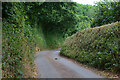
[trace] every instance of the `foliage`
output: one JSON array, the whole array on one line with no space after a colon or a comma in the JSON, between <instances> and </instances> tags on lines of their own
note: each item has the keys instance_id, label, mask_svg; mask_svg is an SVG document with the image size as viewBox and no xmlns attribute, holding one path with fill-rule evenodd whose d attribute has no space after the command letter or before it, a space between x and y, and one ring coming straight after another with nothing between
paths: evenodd
<instances>
[{"instance_id":1,"label":"foliage","mask_svg":"<svg viewBox=\"0 0 120 80\"><path fill-rule=\"evenodd\" d=\"M77 60L85 64L86 64L96 67L96 68L109 70L115 72L116 72L120 71L120 66L119 68L120 61L120 57L118 44L119 40L119 30L118 30L120 27L120 22L115 22L117 23L114 23L106 25L99 27L87 29L83 30L79 32L78 32L70 37L68 37L64 43L64 44L60 52L61 55L67 56Z\"/></svg>"},{"instance_id":2,"label":"foliage","mask_svg":"<svg viewBox=\"0 0 120 80\"><path fill-rule=\"evenodd\" d=\"M70 35L70 36L78 31L80 31L84 29L89 28L91 27L92 19L93 21L92 15L94 12L94 8L96 7L89 5L77 4L76 9L77 13L76 13L78 18L79 18L77 25L76 24L74 28L72 28L73 31Z\"/></svg>"},{"instance_id":3,"label":"foliage","mask_svg":"<svg viewBox=\"0 0 120 80\"><path fill-rule=\"evenodd\" d=\"M46 44L44 45L49 46L46 48L56 48L61 46L59 44L63 45L62 44L63 40L67 37L70 36L78 31L86 28L90 28L91 23L92 19L90 16L92 9L93 11L93 7L89 5L85 5L79 4L72 2L54 2L43 2L31 3L27 2L29 3L25 3L25 9L29 19L30 23L30 25L34 28L41 29L43 33L40 33L44 35L44 39L46 42ZM56 37L59 35L60 35L60 37ZM89 12L90 14L88 14Z\"/></svg>"},{"instance_id":4,"label":"foliage","mask_svg":"<svg viewBox=\"0 0 120 80\"><path fill-rule=\"evenodd\" d=\"M77 3L77 14L79 15L92 17L90 16L95 13L94 12L95 7L90 5L86 5L80 4Z\"/></svg>"},{"instance_id":5,"label":"foliage","mask_svg":"<svg viewBox=\"0 0 120 80\"><path fill-rule=\"evenodd\" d=\"M113 22L120 21L120 2L117 0L104 0L101 2L97 2L95 8L96 6L95 10L94 19L92 25L92 27L104 25L102 24L108 24Z\"/></svg>"},{"instance_id":6,"label":"foliage","mask_svg":"<svg viewBox=\"0 0 120 80\"><path fill-rule=\"evenodd\" d=\"M20 3L16 3L17 2L13 3L3 3L3 12L5 12L5 16L4 14L3 19L2 36L3 34L2 41L3 39L2 46L2 67L3 73L2 77L5 78L19 78L24 77L25 73L28 73L26 72L28 71L24 72L25 68L25 65L28 64L29 64L31 68L32 67L34 63L35 44L35 41L34 36L32 32L32 29L26 20L27 19L27 15L26 17L24 9L24 4ZM11 10L8 10L8 6L9 8ZM31 70L30 68L29 70ZM30 75L29 77L31 77Z\"/></svg>"},{"instance_id":7,"label":"foliage","mask_svg":"<svg viewBox=\"0 0 120 80\"><path fill-rule=\"evenodd\" d=\"M74 28L74 27L77 23L78 19L76 15L75 16L76 12L75 8L76 4L75 3L59 2L55 3L57 2L49 2L45 3L47 2L41 3L42 2L38 3L25 3L25 9L27 10L27 14L29 19L31 22L31 26L37 28L37 29L41 28L42 32L43 32L45 41L46 41L46 45L48 45L47 49L48 48L54 48L52 47L56 48L61 46L58 44L62 44L63 39L64 41L65 36L64 36L68 31L69 28ZM37 24L41 24L43 26L36 26ZM58 37L59 34L62 37Z\"/></svg>"}]
</instances>

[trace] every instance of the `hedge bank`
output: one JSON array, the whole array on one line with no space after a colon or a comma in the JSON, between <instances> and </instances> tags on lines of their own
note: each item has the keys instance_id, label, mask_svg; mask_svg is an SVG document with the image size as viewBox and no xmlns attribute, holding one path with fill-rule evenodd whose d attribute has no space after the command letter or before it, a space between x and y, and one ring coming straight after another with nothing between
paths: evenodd
<instances>
[{"instance_id":1,"label":"hedge bank","mask_svg":"<svg viewBox=\"0 0 120 80\"><path fill-rule=\"evenodd\" d=\"M26 17L23 5L24 4L20 3L14 2L16 3L4 3L3 6L8 5L10 9L11 10L5 10L9 12L5 12L9 15L8 17L3 19L2 32L2 78L33 78L34 76L34 66L35 66L34 62L35 46L35 41L33 31L32 29L26 20ZM9 6L10 4L12 7Z\"/></svg>"},{"instance_id":2,"label":"hedge bank","mask_svg":"<svg viewBox=\"0 0 120 80\"><path fill-rule=\"evenodd\" d=\"M119 30L120 26L120 22L115 22L117 23L113 23L106 25L105 25L98 27L86 29L76 33L76 34L73 35L67 38L64 43L61 49L60 53L61 55L69 57L74 59L84 64L86 64L92 66L96 68L102 69L109 70L113 72L118 72L119 74L120 70L120 59L119 44L118 46L119 42L119 34L120 34Z\"/></svg>"}]
</instances>

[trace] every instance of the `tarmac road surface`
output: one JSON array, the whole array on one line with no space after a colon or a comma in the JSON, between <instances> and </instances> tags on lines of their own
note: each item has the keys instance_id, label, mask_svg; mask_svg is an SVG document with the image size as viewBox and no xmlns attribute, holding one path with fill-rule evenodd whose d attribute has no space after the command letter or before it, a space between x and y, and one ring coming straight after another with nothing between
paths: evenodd
<instances>
[{"instance_id":1,"label":"tarmac road surface","mask_svg":"<svg viewBox=\"0 0 120 80\"><path fill-rule=\"evenodd\" d=\"M60 50L49 50L45 51L42 51L37 54L36 57L35 63L36 63L38 71L38 77L43 78L103 78L103 77L90 70L83 67L78 64L77 64L74 62L66 58L59 56L59 54Z\"/></svg>"}]
</instances>

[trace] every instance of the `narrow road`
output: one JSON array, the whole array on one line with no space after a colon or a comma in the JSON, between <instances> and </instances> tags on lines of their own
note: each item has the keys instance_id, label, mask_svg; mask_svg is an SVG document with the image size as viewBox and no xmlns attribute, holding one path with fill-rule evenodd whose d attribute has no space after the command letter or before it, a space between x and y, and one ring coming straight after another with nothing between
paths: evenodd
<instances>
[{"instance_id":1,"label":"narrow road","mask_svg":"<svg viewBox=\"0 0 120 80\"><path fill-rule=\"evenodd\" d=\"M60 56L59 55L60 50L50 50L46 51L42 51L36 55L36 59L35 62L37 66L38 70L38 75L39 73L38 77L43 78L103 78L103 77L97 74L92 71L82 67L78 64L74 63L74 62Z\"/></svg>"}]
</instances>

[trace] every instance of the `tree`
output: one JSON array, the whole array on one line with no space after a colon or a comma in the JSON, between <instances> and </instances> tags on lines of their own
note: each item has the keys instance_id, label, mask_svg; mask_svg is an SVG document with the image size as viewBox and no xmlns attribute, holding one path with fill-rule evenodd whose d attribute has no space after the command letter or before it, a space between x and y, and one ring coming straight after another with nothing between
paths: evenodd
<instances>
[{"instance_id":1,"label":"tree","mask_svg":"<svg viewBox=\"0 0 120 80\"><path fill-rule=\"evenodd\" d=\"M118 2L118 0L111 1L109 0L105 0L101 2L97 2L96 5L96 7L94 19L92 26L92 27L99 26L110 23L118 21L120 21L120 2Z\"/></svg>"}]
</instances>

